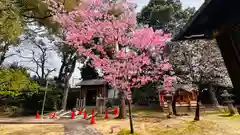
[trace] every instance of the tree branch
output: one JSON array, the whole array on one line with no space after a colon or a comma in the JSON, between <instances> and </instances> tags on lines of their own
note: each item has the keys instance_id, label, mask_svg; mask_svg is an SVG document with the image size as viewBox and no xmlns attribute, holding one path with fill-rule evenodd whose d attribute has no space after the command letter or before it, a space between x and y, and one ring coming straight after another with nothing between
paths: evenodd
<instances>
[{"instance_id":1,"label":"tree branch","mask_svg":"<svg viewBox=\"0 0 240 135\"><path fill-rule=\"evenodd\" d=\"M30 19L37 19L42 20L50 18L54 16L53 14L47 15L43 17L31 16L24 14L21 15L24 17Z\"/></svg>"},{"instance_id":2,"label":"tree branch","mask_svg":"<svg viewBox=\"0 0 240 135\"><path fill-rule=\"evenodd\" d=\"M38 72L38 65L37 68L35 70L31 68L27 67L24 67L28 70L34 72L37 76L38 78L42 78L41 77Z\"/></svg>"},{"instance_id":3,"label":"tree branch","mask_svg":"<svg viewBox=\"0 0 240 135\"><path fill-rule=\"evenodd\" d=\"M47 73L45 74L45 78L47 78L50 74L51 73L57 70L56 69L56 68L52 69L47 69Z\"/></svg>"}]
</instances>

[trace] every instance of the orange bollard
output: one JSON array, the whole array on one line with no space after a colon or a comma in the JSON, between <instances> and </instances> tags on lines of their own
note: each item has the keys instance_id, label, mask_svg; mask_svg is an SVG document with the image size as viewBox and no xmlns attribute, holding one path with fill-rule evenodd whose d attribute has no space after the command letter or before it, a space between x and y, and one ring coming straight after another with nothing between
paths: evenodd
<instances>
[{"instance_id":1,"label":"orange bollard","mask_svg":"<svg viewBox=\"0 0 240 135\"><path fill-rule=\"evenodd\" d=\"M55 119L56 117L56 113L55 111L52 115L51 119Z\"/></svg>"},{"instance_id":2,"label":"orange bollard","mask_svg":"<svg viewBox=\"0 0 240 135\"><path fill-rule=\"evenodd\" d=\"M83 114L82 113L82 109L80 107L78 114L79 115Z\"/></svg>"},{"instance_id":3,"label":"orange bollard","mask_svg":"<svg viewBox=\"0 0 240 135\"><path fill-rule=\"evenodd\" d=\"M36 119L40 119L40 116L37 110L36 115Z\"/></svg>"},{"instance_id":4,"label":"orange bollard","mask_svg":"<svg viewBox=\"0 0 240 135\"><path fill-rule=\"evenodd\" d=\"M117 117L118 113L118 108L116 106L114 110L114 115L116 115Z\"/></svg>"},{"instance_id":5,"label":"orange bollard","mask_svg":"<svg viewBox=\"0 0 240 135\"><path fill-rule=\"evenodd\" d=\"M84 111L84 117L82 118L86 119L87 115L87 113L88 112Z\"/></svg>"},{"instance_id":6,"label":"orange bollard","mask_svg":"<svg viewBox=\"0 0 240 135\"><path fill-rule=\"evenodd\" d=\"M71 118L74 119L75 119L75 112L73 110L72 113Z\"/></svg>"},{"instance_id":7,"label":"orange bollard","mask_svg":"<svg viewBox=\"0 0 240 135\"><path fill-rule=\"evenodd\" d=\"M94 109L93 107L92 111L91 124L95 124L95 118L94 113Z\"/></svg>"},{"instance_id":8,"label":"orange bollard","mask_svg":"<svg viewBox=\"0 0 240 135\"><path fill-rule=\"evenodd\" d=\"M109 118L108 113L108 109L106 109L105 114L105 119L108 119Z\"/></svg>"}]
</instances>

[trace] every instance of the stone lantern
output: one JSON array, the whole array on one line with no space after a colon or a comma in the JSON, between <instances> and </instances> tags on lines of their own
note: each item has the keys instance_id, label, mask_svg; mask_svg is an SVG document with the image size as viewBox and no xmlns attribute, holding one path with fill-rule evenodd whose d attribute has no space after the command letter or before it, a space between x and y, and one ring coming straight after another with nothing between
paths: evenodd
<instances>
[{"instance_id":1,"label":"stone lantern","mask_svg":"<svg viewBox=\"0 0 240 135\"><path fill-rule=\"evenodd\" d=\"M225 89L221 95L222 98L223 96L224 103L228 105L228 110L229 108L230 115L234 115L235 114L234 107L232 103L235 102L230 98L234 95L228 93L227 89L226 91Z\"/></svg>"},{"instance_id":2,"label":"stone lantern","mask_svg":"<svg viewBox=\"0 0 240 135\"><path fill-rule=\"evenodd\" d=\"M169 92L168 92L164 95L164 99L168 102L172 102L173 95Z\"/></svg>"},{"instance_id":3,"label":"stone lantern","mask_svg":"<svg viewBox=\"0 0 240 135\"><path fill-rule=\"evenodd\" d=\"M172 103L173 97L172 93L168 92L164 95L164 99L166 100L168 108L168 113L169 113L167 117L170 118L171 118L173 114Z\"/></svg>"}]
</instances>

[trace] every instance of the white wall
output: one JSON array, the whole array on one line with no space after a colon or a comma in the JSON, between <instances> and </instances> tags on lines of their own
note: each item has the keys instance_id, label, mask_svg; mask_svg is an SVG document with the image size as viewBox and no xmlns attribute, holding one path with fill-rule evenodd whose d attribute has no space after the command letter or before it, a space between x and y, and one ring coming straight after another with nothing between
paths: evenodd
<instances>
[{"instance_id":1,"label":"white wall","mask_svg":"<svg viewBox=\"0 0 240 135\"><path fill-rule=\"evenodd\" d=\"M113 98L117 98L118 96L118 90L114 89L109 89L108 92L108 98ZM115 97L114 96L114 91L115 93Z\"/></svg>"}]
</instances>

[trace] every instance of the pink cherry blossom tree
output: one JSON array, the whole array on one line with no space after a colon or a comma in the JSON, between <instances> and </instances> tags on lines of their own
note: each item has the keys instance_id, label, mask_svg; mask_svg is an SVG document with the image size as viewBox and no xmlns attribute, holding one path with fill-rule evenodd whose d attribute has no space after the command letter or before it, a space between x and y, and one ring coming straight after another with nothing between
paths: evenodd
<instances>
[{"instance_id":1,"label":"pink cherry blossom tree","mask_svg":"<svg viewBox=\"0 0 240 135\"><path fill-rule=\"evenodd\" d=\"M167 77L166 73L172 69L164 54L164 48L168 39L170 38L170 34L165 34L161 31L155 31L151 28L147 27L138 28L136 24L135 4L131 3L126 0L90 0L82 1L71 11L65 11L64 6L52 0L49 3L55 13L54 19L61 24L66 36L66 43L75 47L80 54L85 56L91 60L91 65L102 70L104 74L104 79L112 86L120 91L120 100L121 98L120 112L119 116L125 117L124 108L125 102L124 97L131 101L131 89L133 88L140 87L150 82L161 80L164 84L166 91L171 84L171 77Z\"/></svg>"}]
</instances>

